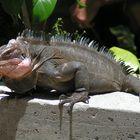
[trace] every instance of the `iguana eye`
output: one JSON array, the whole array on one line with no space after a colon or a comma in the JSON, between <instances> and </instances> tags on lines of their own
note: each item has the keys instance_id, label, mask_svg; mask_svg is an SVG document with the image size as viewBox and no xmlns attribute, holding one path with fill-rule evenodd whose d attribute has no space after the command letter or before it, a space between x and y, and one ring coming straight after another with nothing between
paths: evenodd
<instances>
[{"instance_id":1,"label":"iguana eye","mask_svg":"<svg viewBox=\"0 0 140 140\"><path fill-rule=\"evenodd\" d=\"M21 55L22 60L23 59L27 56L23 53Z\"/></svg>"}]
</instances>

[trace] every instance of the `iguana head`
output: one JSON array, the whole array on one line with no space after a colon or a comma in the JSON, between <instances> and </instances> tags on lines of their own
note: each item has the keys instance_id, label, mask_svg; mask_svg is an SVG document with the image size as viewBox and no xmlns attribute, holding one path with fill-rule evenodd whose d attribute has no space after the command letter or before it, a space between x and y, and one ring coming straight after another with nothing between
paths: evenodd
<instances>
[{"instance_id":1,"label":"iguana head","mask_svg":"<svg viewBox=\"0 0 140 140\"><path fill-rule=\"evenodd\" d=\"M16 79L24 77L26 74L31 72L32 68L31 63L31 59L29 51L29 46L28 42L25 41L19 38L15 39L11 39L8 43L7 45L2 45L4 46L0 47L0 75L4 77L8 77L14 79Z\"/></svg>"}]
</instances>

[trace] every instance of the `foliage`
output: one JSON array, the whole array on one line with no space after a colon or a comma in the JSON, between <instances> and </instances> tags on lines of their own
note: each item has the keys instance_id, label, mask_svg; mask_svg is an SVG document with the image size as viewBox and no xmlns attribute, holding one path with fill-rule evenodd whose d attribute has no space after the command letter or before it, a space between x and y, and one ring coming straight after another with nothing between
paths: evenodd
<instances>
[{"instance_id":1,"label":"foliage","mask_svg":"<svg viewBox=\"0 0 140 140\"><path fill-rule=\"evenodd\" d=\"M134 37L135 37L133 33L131 32L127 26L119 25L118 26L110 28L111 33L116 36L118 42L118 46L125 49L130 51L134 53L136 53L136 47L134 41Z\"/></svg>"},{"instance_id":2,"label":"foliage","mask_svg":"<svg viewBox=\"0 0 140 140\"><path fill-rule=\"evenodd\" d=\"M54 9L54 8L56 4L57 0L32 0L32 17L33 23L38 22L42 22L47 20L45 19L49 19L48 18L51 14Z\"/></svg>"},{"instance_id":3,"label":"foliage","mask_svg":"<svg viewBox=\"0 0 140 140\"><path fill-rule=\"evenodd\" d=\"M111 33L116 36L117 40L119 45L118 45L119 47L114 46L111 48L110 49L113 53L115 55L115 59L118 61L120 60L124 61L125 65L129 65L132 69L134 72L139 73L140 73L140 65L139 60L136 56L135 53L136 55L136 47L134 41L134 37L135 37L133 33L125 26L121 25L118 26L110 28Z\"/></svg>"},{"instance_id":4,"label":"foliage","mask_svg":"<svg viewBox=\"0 0 140 140\"><path fill-rule=\"evenodd\" d=\"M0 0L1 5L2 3L3 8L9 15L16 16L19 14L21 7L21 6L23 2L23 0Z\"/></svg>"},{"instance_id":5,"label":"foliage","mask_svg":"<svg viewBox=\"0 0 140 140\"><path fill-rule=\"evenodd\" d=\"M65 35L69 33L67 31L63 29L63 25L64 23L62 19L63 18L58 18L56 22L54 24L52 28L52 30L51 34L53 35L57 34L58 35Z\"/></svg>"},{"instance_id":6,"label":"foliage","mask_svg":"<svg viewBox=\"0 0 140 140\"><path fill-rule=\"evenodd\" d=\"M57 0L0 0L0 2L5 11L6 12L10 15L16 19L18 17L20 17L23 21L27 28L34 28L34 25L38 25L42 22L46 22L46 21L53 11L55 7ZM31 23L26 23L29 22Z\"/></svg>"},{"instance_id":7,"label":"foliage","mask_svg":"<svg viewBox=\"0 0 140 140\"><path fill-rule=\"evenodd\" d=\"M52 26L52 30L50 34L53 35L57 35L55 34L60 35L70 35L73 39L77 39L81 38L85 33L86 35L86 31L85 30L81 33L80 34L78 30L74 30L76 31L72 34L67 31L63 28L63 25L64 23L62 18L58 18L56 22L55 21L53 28Z\"/></svg>"},{"instance_id":8,"label":"foliage","mask_svg":"<svg viewBox=\"0 0 140 140\"><path fill-rule=\"evenodd\" d=\"M125 65L126 65L130 66L133 71L136 72L138 69L140 72L140 66L139 62L137 58L134 54L127 50L120 48L113 46L115 47L110 48L110 51L112 51L116 60L118 61L122 60L120 61L124 61Z\"/></svg>"}]
</instances>

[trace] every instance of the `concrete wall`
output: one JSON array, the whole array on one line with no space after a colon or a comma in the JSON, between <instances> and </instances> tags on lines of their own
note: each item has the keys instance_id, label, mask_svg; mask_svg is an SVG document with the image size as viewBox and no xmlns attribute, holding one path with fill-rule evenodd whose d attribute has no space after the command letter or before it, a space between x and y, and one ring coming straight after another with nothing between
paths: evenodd
<instances>
[{"instance_id":1,"label":"concrete wall","mask_svg":"<svg viewBox=\"0 0 140 140\"><path fill-rule=\"evenodd\" d=\"M73 139L76 140L140 140L140 105L138 97L127 93L116 92L108 94L91 96L89 104L79 103L74 106L73 117ZM6 95L1 94L0 97L1 98L0 103L0 140L69 140L69 117L66 110L67 106L64 107L63 122L62 127L62 131L59 130L59 112L58 105L59 101L56 99L47 99L49 98L43 99L36 98L8 99ZM5 89L5 87L1 86L1 89Z\"/></svg>"}]
</instances>

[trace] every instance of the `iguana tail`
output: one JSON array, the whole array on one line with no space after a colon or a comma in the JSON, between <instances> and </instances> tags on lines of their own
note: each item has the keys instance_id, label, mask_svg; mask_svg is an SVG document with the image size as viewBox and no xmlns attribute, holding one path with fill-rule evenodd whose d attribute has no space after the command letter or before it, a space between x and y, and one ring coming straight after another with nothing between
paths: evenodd
<instances>
[{"instance_id":1,"label":"iguana tail","mask_svg":"<svg viewBox=\"0 0 140 140\"><path fill-rule=\"evenodd\" d=\"M140 79L131 75L128 75L124 83L123 90L124 88L124 91L128 92L132 92L133 94L133 92L139 95L140 98Z\"/></svg>"}]
</instances>

